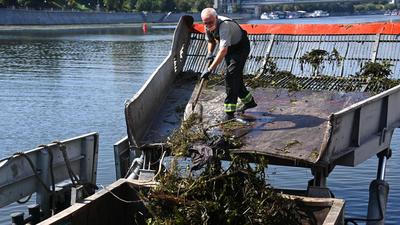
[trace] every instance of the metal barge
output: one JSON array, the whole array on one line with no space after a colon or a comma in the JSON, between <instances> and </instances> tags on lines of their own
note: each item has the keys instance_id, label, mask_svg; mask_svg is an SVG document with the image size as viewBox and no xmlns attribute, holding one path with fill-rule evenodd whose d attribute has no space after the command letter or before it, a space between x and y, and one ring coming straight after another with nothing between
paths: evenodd
<instances>
[{"instance_id":1,"label":"metal barge","mask_svg":"<svg viewBox=\"0 0 400 225\"><path fill-rule=\"evenodd\" d=\"M269 79L276 82L278 87L272 88L257 88L251 91L260 105L246 114L252 126L237 130L237 136L245 143L243 147L230 150L239 154L259 154L267 156L271 164L310 168L314 177L308 184L305 196L328 198L332 197L326 179L337 164L354 167L371 157L379 157L376 179L371 182L368 216L368 224L383 224L389 185L384 181L386 161L391 155L390 144L393 132L400 124L400 86L389 88L380 86L371 80L354 79L351 75L356 74L364 63L386 61L392 64L393 76L389 79L398 80L400 72L400 56L398 52L400 28L400 23L372 23L370 24L333 25L241 25L249 34L251 49L244 73L267 77L266 66L269 59L275 60L279 70L286 70L298 77L304 90L289 92L284 79L274 80L273 76ZM174 109L193 103L198 86L190 76L194 73L200 73L205 66L206 44L203 24L192 24L193 19L183 16L175 32L171 52L138 93L125 104L125 113L128 131L128 136L114 145L117 171L117 177L124 177L130 162L142 154L148 159L159 158L150 150L144 150L146 145L165 142L166 138L180 125L182 115ZM214 125L223 113L221 109L224 97L224 87L219 85L203 90L199 100L203 107L202 120L205 127ZM322 49L331 51L335 48L344 57L341 65L330 65L326 61L321 73L327 76L313 76L311 66L301 68L300 57L313 49ZM354 84L351 89L343 90L345 82ZM343 224L343 217L338 216L336 222L327 224ZM223 73L223 63L215 73Z\"/></svg>"},{"instance_id":2,"label":"metal barge","mask_svg":"<svg viewBox=\"0 0 400 225\"><path fill-rule=\"evenodd\" d=\"M248 32L251 43L251 51L244 73L266 76L267 62L271 59L275 61L279 70L286 70L298 77L304 89L290 92L287 88L287 80L266 77L278 85L274 88L257 88L251 91L260 105L246 113L247 119L251 125L235 131L245 145L238 149L231 150L238 154L260 154L268 157L271 164L310 168L314 177L308 184L307 190L297 192L311 207L318 208L315 212L319 224L344 224L344 200L332 198L326 179L337 164L354 167L371 157L378 156L377 177L371 183L370 196L368 208L368 224L383 224L389 185L385 180L385 172L386 160L391 156L390 143L394 129L399 127L400 119L400 85L389 89L380 86L368 79L354 79L350 76L359 71L362 64L368 61L390 61L395 75L390 78L397 81L400 72L400 56L398 52L400 44L400 24L392 23L374 23L351 25L241 25ZM41 224L143 224L146 216L137 212L145 212L143 203L138 200L135 188L150 188L157 183L140 181L148 179L154 169L145 166L157 161L161 153L158 149L146 147L163 143L173 130L179 128L184 114L177 109L191 103L198 88L196 74L205 67L206 44L202 25L193 23L193 18L185 15L179 22L174 34L171 52L138 92L125 103L125 114L127 127L127 137L117 142L114 146L117 179L121 178L107 188L93 195L40 223ZM306 65L301 71L299 60L302 55L313 49L333 50L335 47L344 58L340 65L326 65L322 71L324 77L310 75L312 68ZM223 114L221 109L224 96L224 88L218 85L204 90L199 101L207 113L203 113L203 122L205 126L213 126ZM137 167L128 174L129 169L140 157L144 160L143 166ZM341 89L350 82L352 89L345 92ZM122 202L116 198L129 199L131 204ZM215 73L221 73L225 65L221 65Z\"/></svg>"}]
</instances>

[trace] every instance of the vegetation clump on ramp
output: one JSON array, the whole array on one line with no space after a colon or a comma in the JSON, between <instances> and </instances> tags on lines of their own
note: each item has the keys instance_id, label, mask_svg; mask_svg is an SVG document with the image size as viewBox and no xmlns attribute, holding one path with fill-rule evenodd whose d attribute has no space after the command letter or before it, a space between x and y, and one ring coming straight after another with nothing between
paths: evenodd
<instances>
[{"instance_id":1,"label":"vegetation clump on ramp","mask_svg":"<svg viewBox=\"0 0 400 225\"><path fill-rule=\"evenodd\" d=\"M256 224L301 224L309 219L306 212L302 211L298 201L286 198L274 191L271 186L267 184L265 171L267 164L266 158L258 155L248 155L244 156L229 154L230 141L231 137L224 136L225 148L219 145L218 149L211 147L214 155L202 169L195 171L188 167L182 171L178 164L178 157L173 159L169 169L162 172L158 177L159 185L149 191L146 195L147 207L152 217L147 220L147 224ZM193 114L169 139L170 149L180 149L171 154L176 155L188 155L188 150L193 142L210 143L210 139L200 127L201 125ZM229 161L222 162L222 158Z\"/></svg>"}]
</instances>

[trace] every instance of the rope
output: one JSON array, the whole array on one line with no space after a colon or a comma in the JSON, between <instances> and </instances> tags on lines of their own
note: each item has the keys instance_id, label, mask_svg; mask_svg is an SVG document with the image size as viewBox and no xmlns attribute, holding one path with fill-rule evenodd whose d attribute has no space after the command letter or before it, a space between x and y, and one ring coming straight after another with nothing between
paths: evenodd
<instances>
[{"instance_id":1,"label":"rope","mask_svg":"<svg viewBox=\"0 0 400 225\"><path fill-rule=\"evenodd\" d=\"M59 148L62 153L63 158L67 168L67 171L71 180L71 181L74 186L78 184L79 184L79 180L75 174L74 173L71 167L71 164L68 157L66 150L66 146L62 143L59 141L53 141L53 143L56 143L59 147Z\"/></svg>"},{"instance_id":2,"label":"rope","mask_svg":"<svg viewBox=\"0 0 400 225\"><path fill-rule=\"evenodd\" d=\"M109 193L117 199L122 202L129 204L143 202L142 200L128 200L122 199L122 198L118 196L110 190L105 187L102 185L100 185L102 188L103 189Z\"/></svg>"},{"instance_id":3,"label":"rope","mask_svg":"<svg viewBox=\"0 0 400 225\"><path fill-rule=\"evenodd\" d=\"M162 169L162 164L166 153L167 152L163 150L163 146L162 148L163 154L162 154L159 165L159 168L157 172L154 176L152 180L153 181L155 181L155 178L160 174Z\"/></svg>"}]
</instances>

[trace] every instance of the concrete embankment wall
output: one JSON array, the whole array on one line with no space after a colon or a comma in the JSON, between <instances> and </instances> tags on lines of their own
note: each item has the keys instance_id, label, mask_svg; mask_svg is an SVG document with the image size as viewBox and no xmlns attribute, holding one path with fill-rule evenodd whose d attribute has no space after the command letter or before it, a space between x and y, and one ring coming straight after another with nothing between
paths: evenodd
<instances>
[{"instance_id":1,"label":"concrete embankment wall","mask_svg":"<svg viewBox=\"0 0 400 225\"><path fill-rule=\"evenodd\" d=\"M84 12L62 11L25 10L16 9L0 9L0 25L56 25L79 24L107 24L130 23L140 23L147 22L151 23L168 22L175 23L173 22L178 22L179 18L184 15L189 15L186 13L146 13L138 12L126 13L120 12L116 13L98 12ZM200 13L188 14L194 17L195 21L200 21Z\"/></svg>"}]
</instances>

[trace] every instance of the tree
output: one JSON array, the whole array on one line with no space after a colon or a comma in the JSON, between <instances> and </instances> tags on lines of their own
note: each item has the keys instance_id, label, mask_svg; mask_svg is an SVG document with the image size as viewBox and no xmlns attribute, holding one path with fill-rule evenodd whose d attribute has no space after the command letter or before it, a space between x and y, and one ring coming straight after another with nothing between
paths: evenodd
<instances>
[{"instance_id":1,"label":"tree","mask_svg":"<svg viewBox=\"0 0 400 225\"><path fill-rule=\"evenodd\" d=\"M33 8L38 9L42 7L44 3L43 0L18 0L18 5L26 7L30 7Z\"/></svg>"},{"instance_id":2,"label":"tree","mask_svg":"<svg viewBox=\"0 0 400 225\"><path fill-rule=\"evenodd\" d=\"M211 7L212 7L212 3L208 0L197 0L199 1L195 1L196 10L199 12L201 12L204 8Z\"/></svg>"},{"instance_id":3,"label":"tree","mask_svg":"<svg viewBox=\"0 0 400 225\"><path fill-rule=\"evenodd\" d=\"M152 11L152 0L137 0L135 7L138 11Z\"/></svg>"},{"instance_id":4,"label":"tree","mask_svg":"<svg viewBox=\"0 0 400 225\"><path fill-rule=\"evenodd\" d=\"M18 4L17 0L0 0L0 7L16 6L18 5Z\"/></svg>"},{"instance_id":5,"label":"tree","mask_svg":"<svg viewBox=\"0 0 400 225\"><path fill-rule=\"evenodd\" d=\"M160 3L160 10L164 12L170 12L175 11L176 5L175 1L173 0L162 0Z\"/></svg>"},{"instance_id":6,"label":"tree","mask_svg":"<svg viewBox=\"0 0 400 225\"><path fill-rule=\"evenodd\" d=\"M134 8L136 1L128 0L123 0L122 6L122 10L125 11L132 11L133 7Z\"/></svg>"},{"instance_id":7,"label":"tree","mask_svg":"<svg viewBox=\"0 0 400 225\"><path fill-rule=\"evenodd\" d=\"M123 4L122 0L104 0L104 4L106 8L109 12L111 10L120 11L122 8L122 2Z\"/></svg>"},{"instance_id":8,"label":"tree","mask_svg":"<svg viewBox=\"0 0 400 225\"><path fill-rule=\"evenodd\" d=\"M183 0L177 0L176 5L176 7L177 11L182 12L187 12L191 10L192 6L192 4L187 1Z\"/></svg>"}]
</instances>

